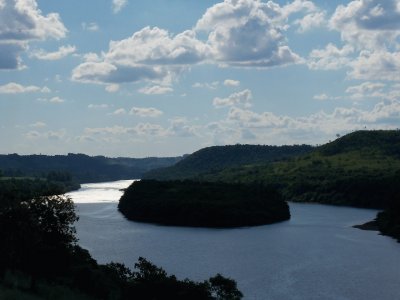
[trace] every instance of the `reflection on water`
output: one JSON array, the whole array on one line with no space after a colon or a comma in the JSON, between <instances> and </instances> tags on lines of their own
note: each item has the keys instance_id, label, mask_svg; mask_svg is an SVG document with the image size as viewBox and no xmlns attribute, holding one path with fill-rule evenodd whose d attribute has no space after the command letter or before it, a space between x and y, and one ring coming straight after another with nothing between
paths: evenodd
<instances>
[{"instance_id":1,"label":"reflection on water","mask_svg":"<svg viewBox=\"0 0 400 300\"><path fill-rule=\"evenodd\" d=\"M113 183L91 184L83 185L82 190L70 194L76 202L80 219L76 226L81 245L89 250L100 263L115 261L122 262L131 267L139 256L143 256L181 278L188 277L195 280L202 280L218 273L234 278L245 295L245 299L305 299L309 300L334 299L380 299L385 300L400 299L400 245L390 238L381 236L374 232L358 230L350 226L373 219L377 211L371 210L308 204L290 203L292 217L290 221L272 225L232 229L185 228L161 226L127 221L117 210L117 202L122 193L120 189L129 185L131 181L121 181Z\"/></svg>"}]
</instances>

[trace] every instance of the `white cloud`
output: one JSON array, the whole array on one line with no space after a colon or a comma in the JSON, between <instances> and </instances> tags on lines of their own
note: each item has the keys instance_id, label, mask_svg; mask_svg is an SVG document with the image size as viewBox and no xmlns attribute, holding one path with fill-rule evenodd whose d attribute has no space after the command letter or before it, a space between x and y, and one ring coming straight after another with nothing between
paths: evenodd
<instances>
[{"instance_id":1,"label":"white cloud","mask_svg":"<svg viewBox=\"0 0 400 300\"><path fill-rule=\"evenodd\" d=\"M354 48L349 45L345 45L341 50L334 45L330 43L323 49L315 49L310 53L308 61L308 65L311 69L322 70L336 70L349 65L350 61L349 55L354 52Z\"/></svg>"},{"instance_id":2,"label":"white cloud","mask_svg":"<svg viewBox=\"0 0 400 300\"><path fill-rule=\"evenodd\" d=\"M125 109L123 108L119 108L121 109L117 109L111 114L114 115L125 115L127 113Z\"/></svg>"},{"instance_id":3,"label":"white cloud","mask_svg":"<svg viewBox=\"0 0 400 300\"><path fill-rule=\"evenodd\" d=\"M310 30L314 28L318 28L326 25L327 21L326 20L326 12L324 11L321 11L317 12L308 14L301 19L296 20L294 23L299 26L298 32L304 33L305 32Z\"/></svg>"},{"instance_id":4,"label":"white cloud","mask_svg":"<svg viewBox=\"0 0 400 300\"><path fill-rule=\"evenodd\" d=\"M219 81L213 81L215 82L207 83L203 83L197 82L192 85L192 87L197 88L205 88L209 89L214 90L218 87L219 83Z\"/></svg>"},{"instance_id":5,"label":"white cloud","mask_svg":"<svg viewBox=\"0 0 400 300\"><path fill-rule=\"evenodd\" d=\"M396 10L399 4L398 0L390 0L384 1L372 0L356 1L351 1L345 5L339 5L330 19L329 24L330 29L340 32L343 45L341 49L337 46L330 44L323 50L315 50L311 52L308 65L313 69L323 69L332 70L345 67L350 69L348 72L348 78L354 79L371 80L386 80L399 81L400 60L400 11Z\"/></svg>"},{"instance_id":6,"label":"white cloud","mask_svg":"<svg viewBox=\"0 0 400 300\"><path fill-rule=\"evenodd\" d=\"M93 22L88 23L84 22L81 24L82 28L83 29L87 31L98 31L99 29L99 27L97 23Z\"/></svg>"},{"instance_id":7,"label":"white cloud","mask_svg":"<svg viewBox=\"0 0 400 300\"><path fill-rule=\"evenodd\" d=\"M163 29L146 27L136 32L129 38L109 42L109 49L98 54L85 55L85 61L75 68L72 73L72 79L81 82L103 84L115 84L127 82L149 81L155 84L169 85L181 72L188 70L190 66L207 63L222 66L249 67L265 68L305 62L288 47L285 32L288 27L288 17L292 15L300 15L320 12L311 1L297 0L285 6L280 6L272 1L266 3L259 0L226 0L209 8L199 20L194 28L174 35ZM302 27L311 26L311 21L304 20Z\"/></svg>"},{"instance_id":8,"label":"white cloud","mask_svg":"<svg viewBox=\"0 0 400 300\"><path fill-rule=\"evenodd\" d=\"M36 40L45 40L50 38L59 39L66 37L67 30L61 20L59 14L55 13L50 13L44 16L35 0L5 0L0 7L0 69L19 69L23 67L20 56L22 52L28 50L28 42Z\"/></svg>"},{"instance_id":9,"label":"white cloud","mask_svg":"<svg viewBox=\"0 0 400 300\"><path fill-rule=\"evenodd\" d=\"M50 131L41 133L37 131L30 131L25 134L25 136L26 138L34 140L39 139L46 139L56 141L54 140L59 140L63 139L66 135L66 130L64 129L60 129L62 130L54 131Z\"/></svg>"},{"instance_id":10,"label":"white cloud","mask_svg":"<svg viewBox=\"0 0 400 300\"><path fill-rule=\"evenodd\" d=\"M32 85L28 86L24 86L20 84L14 82L10 82L10 83L3 85L0 86L0 94L18 94L23 93L40 92L47 92L48 88L47 87L41 88L37 86Z\"/></svg>"},{"instance_id":11,"label":"white cloud","mask_svg":"<svg viewBox=\"0 0 400 300\"><path fill-rule=\"evenodd\" d=\"M163 113L163 112L155 108L150 107L146 108L132 107L132 108L129 113L132 115L134 115L142 117L158 117L162 115Z\"/></svg>"},{"instance_id":12,"label":"white cloud","mask_svg":"<svg viewBox=\"0 0 400 300\"><path fill-rule=\"evenodd\" d=\"M156 28L145 27L128 38L118 41L111 41L107 52L99 56L91 54L90 58L86 57L86 61L75 68L72 74L72 79L78 81L85 82L109 84L114 84L126 82L135 82L143 80L168 83L174 75L179 73L187 64L194 64L203 61L207 52L208 46L196 39L195 33L189 30L172 37L166 30Z\"/></svg>"},{"instance_id":13,"label":"white cloud","mask_svg":"<svg viewBox=\"0 0 400 300\"><path fill-rule=\"evenodd\" d=\"M227 86L229 86L236 87L240 85L240 81L231 79L227 79L224 81L224 85Z\"/></svg>"},{"instance_id":14,"label":"white cloud","mask_svg":"<svg viewBox=\"0 0 400 300\"><path fill-rule=\"evenodd\" d=\"M318 100L322 100L320 101L327 100L330 98L326 93L322 93L322 94L315 95L314 94L313 99Z\"/></svg>"},{"instance_id":15,"label":"white cloud","mask_svg":"<svg viewBox=\"0 0 400 300\"><path fill-rule=\"evenodd\" d=\"M208 39L207 43L211 46L213 60L227 65L247 67L269 67L297 63L301 61L299 56L292 52L290 48L285 44L284 32L286 23L285 17L299 9L295 7L281 7L277 4L271 1L266 3L256 0L244 0L240 1L232 0L226 0L209 8L196 25L196 30L208 33ZM301 6L300 2L306 1L295 1Z\"/></svg>"},{"instance_id":16,"label":"white cloud","mask_svg":"<svg viewBox=\"0 0 400 300\"><path fill-rule=\"evenodd\" d=\"M109 105L107 104L89 104L88 107L90 109L105 109L109 108Z\"/></svg>"},{"instance_id":17,"label":"white cloud","mask_svg":"<svg viewBox=\"0 0 400 300\"><path fill-rule=\"evenodd\" d=\"M49 98L38 98L37 101L45 103L60 104L65 102L66 101L58 96L53 97L48 99Z\"/></svg>"},{"instance_id":18,"label":"white cloud","mask_svg":"<svg viewBox=\"0 0 400 300\"><path fill-rule=\"evenodd\" d=\"M346 93L351 94L351 98L354 99L358 99L376 97L384 97L384 93L383 89L386 85L382 83L374 82L364 82L359 85L353 86L351 86L346 89Z\"/></svg>"},{"instance_id":19,"label":"white cloud","mask_svg":"<svg viewBox=\"0 0 400 300\"><path fill-rule=\"evenodd\" d=\"M239 105L246 107L250 107L251 106L252 94L250 90L247 89L240 92L234 93L227 97L228 98L223 98L215 97L213 101L213 105L218 108L221 107Z\"/></svg>"},{"instance_id":20,"label":"white cloud","mask_svg":"<svg viewBox=\"0 0 400 300\"><path fill-rule=\"evenodd\" d=\"M114 13L118 13L122 8L128 4L128 1L126 0L114 0L112 1L113 11Z\"/></svg>"},{"instance_id":21,"label":"white cloud","mask_svg":"<svg viewBox=\"0 0 400 300\"><path fill-rule=\"evenodd\" d=\"M117 92L119 90L120 86L117 84L109 84L111 85L107 85L105 89L107 92L112 93Z\"/></svg>"},{"instance_id":22,"label":"white cloud","mask_svg":"<svg viewBox=\"0 0 400 300\"><path fill-rule=\"evenodd\" d=\"M140 89L137 91L140 93L148 95L157 95L164 94L168 93L173 92L173 88L169 86L165 86L155 85L153 86L147 86Z\"/></svg>"},{"instance_id":23,"label":"white cloud","mask_svg":"<svg viewBox=\"0 0 400 300\"><path fill-rule=\"evenodd\" d=\"M28 125L31 127L36 128L42 128L47 126L47 124L43 122L39 121L37 122L36 122L32 124Z\"/></svg>"},{"instance_id":24,"label":"white cloud","mask_svg":"<svg viewBox=\"0 0 400 300\"><path fill-rule=\"evenodd\" d=\"M362 51L357 59L351 62L352 70L348 73L351 78L366 80L383 80L400 81L400 52L391 52L384 50L380 51Z\"/></svg>"},{"instance_id":25,"label":"white cloud","mask_svg":"<svg viewBox=\"0 0 400 300\"><path fill-rule=\"evenodd\" d=\"M198 136L197 129L196 127L188 124L188 120L185 118L179 117L181 118L175 118L171 120L171 124L169 130L173 135L181 137L191 137Z\"/></svg>"},{"instance_id":26,"label":"white cloud","mask_svg":"<svg viewBox=\"0 0 400 300\"><path fill-rule=\"evenodd\" d=\"M48 102L58 104L65 102L65 100L57 96L53 97L48 100Z\"/></svg>"},{"instance_id":27,"label":"white cloud","mask_svg":"<svg viewBox=\"0 0 400 300\"><path fill-rule=\"evenodd\" d=\"M51 52L46 52L46 51L42 49L32 52L31 55L32 56L38 59L43 60L58 60L63 58L71 54L76 52L76 47L74 46L69 45L65 46L61 46L57 51Z\"/></svg>"}]
</instances>

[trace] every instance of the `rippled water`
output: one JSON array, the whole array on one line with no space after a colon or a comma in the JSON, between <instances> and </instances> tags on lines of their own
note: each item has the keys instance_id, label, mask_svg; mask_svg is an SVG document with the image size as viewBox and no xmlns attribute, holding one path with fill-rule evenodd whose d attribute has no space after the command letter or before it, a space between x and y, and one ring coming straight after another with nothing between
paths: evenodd
<instances>
[{"instance_id":1,"label":"rippled water","mask_svg":"<svg viewBox=\"0 0 400 300\"><path fill-rule=\"evenodd\" d=\"M140 255L181 278L188 277L195 280L203 280L219 272L236 280L246 299L297 299L301 300L322 299L342 300L347 299L395 300L400 298L400 244L387 237L381 236L375 232L358 230L350 227L373 219L377 211L371 210L308 204L290 203L292 217L290 221L272 225L232 229L212 229L168 227L128 221L117 211L117 202L122 193L120 189L129 185L133 181L120 181L108 183L83 185L81 190L70 194L77 205L80 220L77 224L77 230L81 245L89 250L100 263L115 261L122 262L131 267Z\"/></svg>"}]
</instances>

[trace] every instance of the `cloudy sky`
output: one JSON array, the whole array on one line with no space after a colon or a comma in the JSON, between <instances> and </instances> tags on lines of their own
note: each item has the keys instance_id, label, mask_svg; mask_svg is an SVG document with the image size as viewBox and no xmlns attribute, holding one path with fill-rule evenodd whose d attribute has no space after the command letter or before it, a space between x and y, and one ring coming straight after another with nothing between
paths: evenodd
<instances>
[{"instance_id":1,"label":"cloudy sky","mask_svg":"<svg viewBox=\"0 0 400 300\"><path fill-rule=\"evenodd\" d=\"M97 155L138 157L179 155L212 145L243 143L248 144L321 144L357 129L386 129L400 127L400 0L359 0L355 1L335 0L293 1L229 0L221 1L155 0L147 1L125 0L71 0L65 1L43 0L0 0L0 153L47 154L83 153Z\"/></svg>"}]
</instances>

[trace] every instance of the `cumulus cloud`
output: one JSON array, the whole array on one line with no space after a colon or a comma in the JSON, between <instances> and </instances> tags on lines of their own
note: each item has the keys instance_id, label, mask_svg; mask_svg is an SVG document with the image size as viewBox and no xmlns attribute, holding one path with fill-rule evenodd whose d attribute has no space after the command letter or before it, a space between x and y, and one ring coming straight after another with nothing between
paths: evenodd
<instances>
[{"instance_id":1,"label":"cumulus cloud","mask_svg":"<svg viewBox=\"0 0 400 300\"><path fill-rule=\"evenodd\" d=\"M0 69L17 69L22 67L20 54L28 48L28 42L36 40L45 40L49 38L60 39L66 36L67 30L61 20L59 14L55 13L51 13L43 15L35 0L3 0L0 9Z\"/></svg>"},{"instance_id":2,"label":"cumulus cloud","mask_svg":"<svg viewBox=\"0 0 400 300\"><path fill-rule=\"evenodd\" d=\"M379 80L400 81L400 52L391 52L384 50L380 51L362 51L359 56L359 57L352 61L351 64L352 70L348 73L351 78L366 80Z\"/></svg>"},{"instance_id":3,"label":"cumulus cloud","mask_svg":"<svg viewBox=\"0 0 400 300\"><path fill-rule=\"evenodd\" d=\"M205 88L209 89L214 90L218 87L219 83L219 81L213 81L215 82L207 83L208 82L200 83L202 82L197 82L192 85L192 87L197 88Z\"/></svg>"},{"instance_id":4,"label":"cumulus cloud","mask_svg":"<svg viewBox=\"0 0 400 300\"><path fill-rule=\"evenodd\" d=\"M39 102L55 104L61 104L65 102L66 101L58 96L54 96L56 97L48 98L39 98L37 99Z\"/></svg>"},{"instance_id":5,"label":"cumulus cloud","mask_svg":"<svg viewBox=\"0 0 400 300\"><path fill-rule=\"evenodd\" d=\"M32 124L28 125L31 127L36 128L42 128L47 126L47 124L43 122L39 121L37 122L36 122Z\"/></svg>"},{"instance_id":6,"label":"cumulus cloud","mask_svg":"<svg viewBox=\"0 0 400 300\"><path fill-rule=\"evenodd\" d=\"M10 83L3 85L0 86L0 94L18 94L22 93L41 92L46 93L51 91L46 87L40 88L40 87L33 85L28 86L24 86L20 84L14 82L10 82Z\"/></svg>"},{"instance_id":7,"label":"cumulus cloud","mask_svg":"<svg viewBox=\"0 0 400 300\"><path fill-rule=\"evenodd\" d=\"M339 31L343 45L341 49L337 46L330 44L324 49L311 51L308 66L313 69L328 69L349 68L348 77L352 79L373 80L389 80L396 81L400 80L399 73L400 46L399 42L400 34L400 17L399 4L398 0L389 0L385 1L371 0L367 0L361 1L357 0L338 6L329 21L329 25L330 29Z\"/></svg>"},{"instance_id":8,"label":"cumulus cloud","mask_svg":"<svg viewBox=\"0 0 400 300\"><path fill-rule=\"evenodd\" d=\"M215 97L213 101L213 105L218 108L222 107L231 106L240 106L249 107L251 106L252 96L252 92L247 89L240 92L234 93L227 97L228 98L223 98Z\"/></svg>"},{"instance_id":9,"label":"cumulus cloud","mask_svg":"<svg viewBox=\"0 0 400 300\"><path fill-rule=\"evenodd\" d=\"M110 42L108 52L104 53L100 56L93 56L87 57L85 62L81 64L73 70L72 78L77 81L97 83L111 83L134 82L142 80L165 82L171 81L171 76L180 72L185 65L197 63L203 61L206 55L208 46L196 39L195 32L188 30L174 36L170 35L168 31L155 27L154 28L146 27L124 40Z\"/></svg>"},{"instance_id":10,"label":"cumulus cloud","mask_svg":"<svg viewBox=\"0 0 400 300\"><path fill-rule=\"evenodd\" d=\"M116 13L117 13L124 7L128 4L128 1L126 0L113 0L112 3L113 12Z\"/></svg>"},{"instance_id":11,"label":"cumulus cloud","mask_svg":"<svg viewBox=\"0 0 400 300\"><path fill-rule=\"evenodd\" d=\"M134 115L142 117L158 117L162 115L163 113L163 112L155 108L150 107L148 108L132 107L132 108L129 113L132 115Z\"/></svg>"},{"instance_id":12,"label":"cumulus cloud","mask_svg":"<svg viewBox=\"0 0 400 300\"><path fill-rule=\"evenodd\" d=\"M334 45L330 43L323 49L313 49L309 56L308 65L311 69L320 70L336 70L348 65L351 61L349 55L354 52L354 48L350 45L346 45L340 49Z\"/></svg>"},{"instance_id":13,"label":"cumulus cloud","mask_svg":"<svg viewBox=\"0 0 400 300\"><path fill-rule=\"evenodd\" d=\"M299 26L298 31L298 32L303 33L310 30L314 28L318 28L326 25L326 12L324 11L319 11L317 12L308 14L301 19L297 20L293 23Z\"/></svg>"},{"instance_id":14,"label":"cumulus cloud","mask_svg":"<svg viewBox=\"0 0 400 300\"><path fill-rule=\"evenodd\" d=\"M118 108L120 109L116 109L112 114L113 115L125 115L127 113L125 109L123 108Z\"/></svg>"},{"instance_id":15,"label":"cumulus cloud","mask_svg":"<svg viewBox=\"0 0 400 300\"><path fill-rule=\"evenodd\" d=\"M182 72L197 64L216 64L220 66L249 67L265 68L305 62L302 58L290 49L285 36L285 32L289 26L288 18L293 15L316 14L320 12L311 1L296 0L286 6L281 6L272 1L264 2L260 0L226 0L210 7L198 21L193 28L174 35L164 29L156 27L146 27L136 32L130 37L117 41L110 41L108 50L98 54L91 53L85 56L85 61L75 68L72 73L72 79L76 81L103 84L116 84L126 82L148 81L159 84L168 84ZM298 23L304 30L313 26L320 19L320 15L315 15Z\"/></svg>"},{"instance_id":16,"label":"cumulus cloud","mask_svg":"<svg viewBox=\"0 0 400 300\"><path fill-rule=\"evenodd\" d=\"M181 137L189 137L198 136L196 127L189 124L188 120L185 118L179 117L181 118L175 118L170 121L171 124L169 130L173 135Z\"/></svg>"},{"instance_id":17,"label":"cumulus cloud","mask_svg":"<svg viewBox=\"0 0 400 300\"><path fill-rule=\"evenodd\" d=\"M109 105L107 104L89 104L88 107L90 109L105 109L109 108Z\"/></svg>"},{"instance_id":18,"label":"cumulus cloud","mask_svg":"<svg viewBox=\"0 0 400 300\"><path fill-rule=\"evenodd\" d=\"M321 93L323 94L318 94L313 96L313 99L318 100L325 101L323 100L328 100L330 97L325 93Z\"/></svg>"},{"instance_id":19,"label":"cumulus cloud","mask_svg":"<svg viewBox=\"0 0 400 300\"><path fill-rule=\"evenodd\" d=\"M287 8L283 8L271 1L266 3L256 0L245 0L241 1L229 0L225 0L224 2L216 4L207 10L200 20L196 23L196 30L208 33L208 43L212 49L213 60L227 65L247 67L269 67L300 62L300 57L292 51L285 43L285 38L283 33L285 28L285 17L298 9L294 7ZM299 3L304 1L295 1Z\"/></svg>"},{"instance_id":20,"label":"cumulus cloud","mask_svg":"<svg viewBox=\"0 0 400 300\"><path fill-rule=\"evenodd\" d=\"M140 89L139 88L139 93L145 94L148 95L157 95L164 94L168 93L173 92L173 88L169 87L171 86L165 86L155 85L153 86L147 86Z\"/></svg>"},{"instance_id":21,"label":"cumulus cloud","mask_svg":"<svg viewBox=\"0 0 400 300\"><path fill-rule=\"evenodd\" d=\"M382 83L378 82L371 82L367 81L355 86L351 86L346 89L346 93L350 94L352 99L358 99L376 97L384 97L384 93L383 89L386 85Z\"/></svg>"},{"instance_id":22,"label":"cumulus cloud","mask_svg":"<svg viewBox=\"0 0 400 300\"><path fill-rule=\"evenodd\" d=\"M240 85L240 81L231 79L227 79L224 81L224 85L227 86L236 87Z\"/></svg>"},{"instance_id":23,"label":"cumulus cloud","mask_svg":"<svg viewBox=\"0 0 400 300\"><path fill-rule=\"evenodd\" d=\"M71 54L76 52L76 47L74 46L69 45L65 46L61 46L57 51L51 52L46 52L46 51L42 49L32 52L31 56L41 60L58 60L63 58Z\"/></svg>"},{"instance_id":24,"label":"cumulus cloud","mask_svg":"<svg viewBox=\"0 0 400 300\"><path fill-rule=\"evenodd\" d=\"M90 31L98 31L100 29L97 23L93 22L88 23L84 22L81 25L83 30Z\"/></svg>"}]
</instances>

